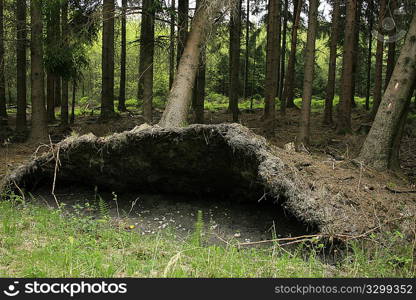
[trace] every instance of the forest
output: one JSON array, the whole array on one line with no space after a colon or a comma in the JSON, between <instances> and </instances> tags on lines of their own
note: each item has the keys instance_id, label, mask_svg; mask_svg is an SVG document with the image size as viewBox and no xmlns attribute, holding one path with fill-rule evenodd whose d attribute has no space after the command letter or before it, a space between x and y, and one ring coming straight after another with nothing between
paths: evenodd
<instances>
[{"instance_id":1,"label":"forest","mask_svg":"<svg viewBox=\"0 0 416 300\"><path fill-rule=\"evenodd\" d=\"M416 277L416 2L411 0L61 0L0 0L0 277Z\"/></svg>"}]
</instances>

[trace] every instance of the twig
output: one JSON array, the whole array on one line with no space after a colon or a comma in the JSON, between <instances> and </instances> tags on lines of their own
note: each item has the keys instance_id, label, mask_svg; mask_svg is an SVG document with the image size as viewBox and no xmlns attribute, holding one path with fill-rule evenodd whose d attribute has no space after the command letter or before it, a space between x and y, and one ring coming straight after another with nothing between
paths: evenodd
<instances>
[{"instance_id":1,"label":"twig","mask_svg":"<svg viewBox=\"0 0 416 300\"><path fill-rule=\"evenodd\" d=\"M52 154L55 160L54 176L53 180L53 184L51 193L54 198L58 208L59 210L60 206L60 205L57 198L55 194L55 190L57 174L60 163L59 156L60 148L58 145L56 155L55 157L55 153L53 149L53 145L50 136L49 137L51 145L52 153Z\"/></svg>"},{"instance_id":2,"label":"twig","mask_svg":"<svg viewBox=\"0 0 416 300\"><path fill-rule=\"evenodd\" d=\"M385 187L386 189L387 190L393 193L400 193L398 194L407 193L416 193L416 190L398 190L391 188L387 186Z\"/></svg>"}]
</instances>

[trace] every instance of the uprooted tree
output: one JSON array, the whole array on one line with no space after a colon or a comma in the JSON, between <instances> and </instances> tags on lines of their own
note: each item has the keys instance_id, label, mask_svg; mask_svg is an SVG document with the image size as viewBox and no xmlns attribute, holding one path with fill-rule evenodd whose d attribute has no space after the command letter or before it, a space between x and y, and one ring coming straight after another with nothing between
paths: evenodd
<instances>
[{"instance_id":1,"label":"uprooted tree","mask_svg":"<svg viewBox=\"0 0 416 300\"><path fill-rule=\"evenodd\" d=\"M178 70L168 97L166 108L159 123L163 127L177 127L184 126L186 123L192 97L192 93L199 65L201 50L218 14L222 9L227 8L233 9L235 4L235 0L228 0L224 1L218 0L212 1L204 0L201 1L195 14L187 40L186 45L178 66Z\"/></svg>"}]
</instances>

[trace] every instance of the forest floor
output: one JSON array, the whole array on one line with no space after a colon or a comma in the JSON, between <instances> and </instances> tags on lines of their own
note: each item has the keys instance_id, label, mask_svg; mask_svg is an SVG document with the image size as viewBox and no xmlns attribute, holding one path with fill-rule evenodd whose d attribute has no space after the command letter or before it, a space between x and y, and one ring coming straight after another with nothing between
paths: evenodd
<instances>
[{"instance_id":1,"label":"forest floor","mask_svg":"<svg viewBox=\"0 0 416 300\"><path fill-rule=\"evenodd\" d=\"M237 243L268 239L273 237L301 235L296 225L286 222L283 226L289 232L280 232L272 228L274 215L261 220L255 213L244 217L244 207L239 212L221 203L208 207L206 202L191 206L183 199L175 199L179 206L171 204L162 196L142 196L140 215L120 217L120 211L129 211L129 207L119 205L111 201L114 195L100 195L108 202L92 201L92 193L81 202L82 191L62 191L63 199L69 209L63 214L51 209L54 200L44 191L39 205L17 200L1 204L0 215L3 222L0 227L0 276L88 276L249 277L306 276L317 277L340 276L354 277L359 276L415 276L415 226L413 218L407 232L387 223L399 216L414 216L416 205L416 134L414 123L406 131L401 150L402 173L378 173L364 166L358 167L350 162L358 153L366 135L367 121L365 110L355 109L353 117L354 134L343 136L337 135L331 126L322 125L321 119L322 113L318 111L312 113L312 143L308 154L288 154L286 158L304 166L300 171L317 185L329 186L331 191L343 193L352 206L361 210L363 222L371 221L367 228L379 228L362 241L349 243L340 255L333 251L327 257L319 249L320 245L310 248L305 244L287 250L275 244L238 251ZM122 113L120 119L107 123L97 123L98 116L86 114L78 117L70 135L80 135L92 132L98 137L131 129L144 122L138 111L131 109L126 113ZM46 151L48 147L39 148L35 145L10 143L0 148L0 178L32 157L35 151ZM278 117L275 137L267 139L276 146L281 147L295 140L299 123L299 109L290 109L285 117ZM241 111L240 122L258 134L263 135L260 109L251 110L245 109ZM230 122L231 117L224 108L213 108L205 112L206 123L216 124ZM51 128L51 139L55 142L68 135L52 124ZM53 256L57 266L51 270L48 262ZM198 211L210 212L199 220ZM93 251L87 254L88 250L81 247L85 242ZM172 212L181 211L174 219L168 214ZM155 109L156 121L161 115L161 110ZM200 233L200 226L210 229ZM220 213L229 214L221 218ZM15 205L24 208L16 210ZM409 122L416 122L413 117Z\"/></svg>"}]
</instances>

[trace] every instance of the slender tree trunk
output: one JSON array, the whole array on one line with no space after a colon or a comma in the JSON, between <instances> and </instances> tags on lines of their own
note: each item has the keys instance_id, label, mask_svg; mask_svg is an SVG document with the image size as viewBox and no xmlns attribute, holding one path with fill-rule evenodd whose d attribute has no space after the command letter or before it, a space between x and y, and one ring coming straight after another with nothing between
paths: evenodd
<instances>
[{"instance_id":1,"label":"slender tree trunk","mask_svg":"<svg viewBox=\"0 0 416 300\"><path fill-rule=\"evenodd\" d=\"M357 0L348 0L347 5L347 12L344 39L344 46L343 61L341 91L337 122L337 132L343 134L351 132L351 116L352 102L351 104L353 76L352 78L353 68L354 47L355 33L355 24Z\"/></svg>"},{"instance_id":2,"label":"slender tree trunk","mask_svg":"<svg viewBox=\"0 0 416 300\"><path fill-rule=\"evenodd\" d=\"M384 92L387 88L393 72L394 70L395 65L396 47L396 42L394 41L388 41L388 52L387 65L385 81L384 88ZM397 7L397 0L391 0L390 5L390 11L393 12Z\"/></svg>"},{"instance_id":3,"label":"slender tree trunk","mask_svg":"<svg viewBox=\"0 0 416 300\"><path fill-rule=\"evenodd\" d=\"M60 2L63 2L61 1L57 1L56 6L56 13L53 14L53 17L54 21L52 22L53 26L54 36L56 46L58 47L60 46L60 42L62 38L61 31L61 7ZM54 103L55 107L57 107L61 106L62 94L62 81L61 74L57 74L55 80L56 80L55 85L55 90Z\"/></svg>"},{"instance_id":4,"label":"slender tree trunk","mask_svg":"<svg viewBox=\"0 0 416 300\"><path fill-rule=\"evenodd\" d=\"M314 75L315 53L316 52L315 45L318 24L317 20L318 14L319 0L309 0L308 31L305 58L305 71L303 87L303 92L301 114L300 124L300 128L297 140L297 144L300 145L302 144L306 146L309 145L310 137L310 123L311 105Z\"/></svg>"},{"instance_id":5,"label":"slender tree trunk","mask_svg":"<svg viewBox=\"0 0 416 300\"><path fill-rule=\"evenodd\" d=\"M30 138L31 142L45 142L48 138L47 121L45 105L44 88L44 75L43 52L43 29L42 6L42 0L30 0L31 8L31 86L32 112L32 124Z\"/></svg>"},{"instance_id":6,"label":"slender tree trunk","mask_svg":"<svg viewBox=\"0 0 416 300\"><path fill-rule=\"evenodd\" d=\"M206 58L205 49L203 49L201 53L199 67L196 80L196 86L194 87L195 95L194 111L195 115L194 123L199 124L204 124L204 111L205 95L206 73Z\"/></svg>"},{"instance_id":7,"label":"slender tree trunk","mask_svg":"<svg viewBox=\"0 0 416 300\"><path fill-rule=\"evenodd\" d=\"M115 5L114 0L104 0L103 5L103 22L102 45L102 85L101 114L100 118L103 120L109 119L115 115L114 108L114 15Z\"/></svg>"},{"instance_id":8,"label":"slender tree trunk","mask_svg":"<svg viewBox=\"0 0 416 300\"><path fill-rule=\"evenodd\" d=\"M240 59L241 27L241 7L242 1L238 0L238 7L231 11L231 17L229 29L230 36L229 45L229 59L230 63L229 70L230 77L229 94L229 108L232 113L233 118L233 122L238 122L239 111L238 102L239 102L240 80L239 76L240 70Z\"/></svg>"},{"instance_id":9,"label":"slender tree trunk","mask_svg":"<svg viewBox=\"0 0 416 300\"><path fill-rule=\"evenodd\" d=\"M27 128L26 110L27 104L27 99L26 101L27 93L26 75L27 67L27 53L26 49L27 45L26 38L27 40L26 17L26 1L16 0L16 36L17 40L16 47L16 65L17 67L16 72L17 76L16 81L17 103L16 126L16 131L20 133L26 132Z\"/></svg>"},{"instance_id":10,"label":"slender tree trunk","mask_svg":"<svg viewBox=\"0 0 416 300\"><path fill-rule=\"evenodd\" d=\"M359 55L360 30L361 18L362 0L357 0L356 14L355 31L354 43L353 62L353 67L352 76L353 78L351 88L351 104L354 109L357 105L355 101L356 89L358 78L357 73L358 75L358 67L360 58Z\"/></svg>"},{"instance_id":11,"label":"slender tree trunk","mask_svg":"<svg viewBox=\"0 0 416 300\"><path fill-rule=\"evenodd\" d=\"M175 7L176 5L175 0L171 0L170 23L170 39L169 60L169 91L171 88L173 83L175 72L175 19L176 21L175 14Z\"/></svg>"},{"instance_id":12,"label":"slender tree trunk","mask_svg":"<svg viewBox=\"0 0 416 300\"><path fill-rule=\"evenodd\" d=\"M370 108L370 101L371 81L371 75L372 57L372 53L373 35L372 31L373 31L374 20L373 16L374 4L374 0L368 0L367 16L369 25L368 32L368 45L367 66L367 77L366 96L365 109L368 111Z\"/></svg>"},{"instance_id":13,"label":"slender tree trunk","mask_svg":"<svg viewBox=\"0 0 416 300\"><path fill-rule=\"evenodd\" d=\"M178 0L178 32L177 37L178 35L177 48L177 65L179 65L180 61L182 55L187 41L188 31L188 22L189 0Z\"/></svg>"},{"instance_id":14,"label":"slender tree trunk","mask_svg":"<svg viewBox=\"0 0 416 300\"><path fill-rule=\"evenodd\" d=\"M384 46L384 42L378 37L376 54L375 77L375 82L373 96L373 105L371 115L372 120L377 113L381 100L382 96L383 72L383 62ZM378 25L378 32L382 32L383 25L383 21L385 16L386 6L386 0L380 0L380 5Z\"/></svg>"},{"instance_id":15,"label":"slender tree trunk","mask_svg":"<svg viewBox=\"0 0 416 300\"><path fill-rule=\"evenodd\" d=\"M144 0L141 29L142 31L141 35L140 56L140 70L139 87L139 92L143 93L139 95L143 100L143 115L145 120L150 124L152 123L153 99L153 94L154 52L154 29L155 9L153 0Z\"/></svg>"},{"instance_id":16,"label":"slender tree trunk","mask_svg":"<svg viewBox=\"0 0 416 300\"><path fill-rule=\"evenodd\" d=\"M66 130L69 126L69 87L68 78L64 77L62 79L62 88L61 111L61 126ZM68 33L69 35L68 16L68 0L64 0L62 3L62 32L63 48L66 49L69 47L69 38Z\"/></svg>"},{"instance_id":17,"label":"slender tree trunk","mask_svg":"<svg viewBox=\"0 0 416 300\"><path fill-rule=\"evenodd\" d=\"M339 33L340 8L341 0L335 0L333 5L332 20L330 52L327 87L326 90L324 117L323 123L329 125L333 123L333 101L335 93L336 71L337 53L337 49Z\"/></svg>"},{"instance_id":18,"label":"slender tree trunk","mask_svg":"<svg viewBox=\"0 0 416 300\"><path fill-rule=\"evenodd\" d=\"M7 127L8 119L6 105L5 77L4 75L5 69L4 42L4 6L3 0L0 0L0 127L1 129L2 125L6 125Z\"/></svg>"},{"instance_id":19,"label":"slender tree trunk","mask_svg":"<svg viewBox=\"0 0 416 300\"><path fill-rule=\"evenodd\" d=\"M249 74L249 67L250 49L250 45L249 41L250 35L250 0L246 0L246 19L245 46L245 63L244 80L243 95L243 99L246 99L248 94Z\"/></svg>"},{"instance_id":20,"label":"slender tree trunk","mask_svg":"<svg viewBox=\"0 0 416 300\"><path fill-rule=\"evenodd\" d=\"M281 52L281 56L280 77L280 81L279 86L278 97L280 100L281 105L280 106L280 112L285 111L286 103L282 96L283 96L283 90L285 74L286 62L286 51L287 41L288 9L289 1L285 0L284 7L284 13L283 30L282 41Z\"/></svg>"},{"instance_id":21,"label":"slender tree trunk","mask_svg":"<svg viewBox=\"0 0 416 300\"><path fill-rule=\"evenodd\" d=\"M275 104L278 91L279 76L280 56L280 35L281 25L280 21L281 15L281 0L269 0L268 9L267 45L266 52L266 64L265 87L265 107L264 111L265 129L269 134L273 134L275 125Z\"/></svg>"},{"instance_id":22,"label":"slender tree trunk","mask_svg":"<svg viewBox=\"0 0 416 300\"><path fill-rule=\"evenodd\" d=\"M75 79L73 80L72 81L72 98L71 109L71 113L70 124L74 124L75 122L75 117L76 93L76 83Z\"/></svg>"},{"instance_id":23,"label":"slender tree trunk","mask_svg":"<svg viewBox=\"0 0 416 300\"><path fill-rule=\"evenodd\" d=\"M167 105L160 121L159 125L163 127L178 127L186 125L192 96L193 87L198 68L201 51L206 38L207 33L211 30L215 17L219 11L223 8L225 3L219 0L210 1L206 0L201 0L200 6L196 12L192 22L192 28L189 34L183 54L179 64L177 73L171 90L168 97Z\"/></svg>"},{"instance_id":24,"label":"slender tree trunk","mask_svg":"<svg viewBox=\"0 0 416 300\"><path fill-rule=\"evenodd\" d=\"M296 59L297 43L298 38L297 33L299 27L301 10L303 4L303 0L297 0L296 5L294 5L294 19L292 28L291 41L291 50L288 63L284 87L284 91L282 99L285 101L286 105L282 111L283 116L284 115L287 107L292 108L296 107L294 103L294 83Z\"/></svg>"},{"instance_id":25,"label":"slender tree trunk","mask_svg":"<svg viewBox=\"0 0 416 300\"><path fill-rule=\"evenodd\" d=\"M373 125L365 141L361 151L359 159L370 166L380 170L384 170L393 166L394 152L398 150L392 146L399 147L399 143L395 139L399 131L400 125L409 99L413 93L416 76L416 14L414 14L406 39L395 67L390 81L388 87L385 92L374 120Z\"/></svg>"},{"instance_id":26,"label":"slender tree trunk","mask_svg":"<svg viewBox=\"0 0 416 300\"><path fill-rule=\"evenodd\" d=\"M126 44L127 46L126 39L126 22L127 0L122 0L122 5L121 28L121 42L120 65L120 78L119 95L118 110L123 112L126 111L126 107L125 103L126 99Z\"/></svg>"}]
</instances>

